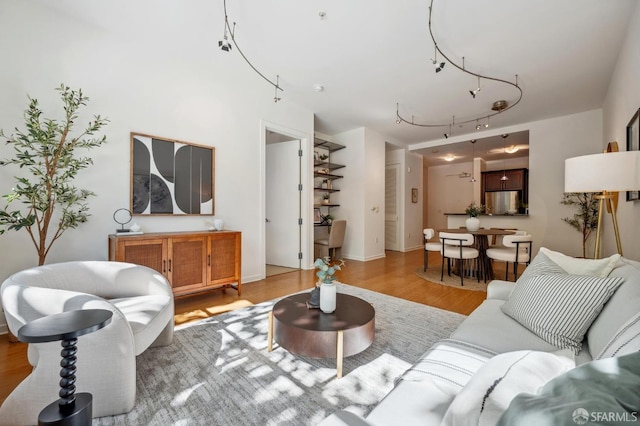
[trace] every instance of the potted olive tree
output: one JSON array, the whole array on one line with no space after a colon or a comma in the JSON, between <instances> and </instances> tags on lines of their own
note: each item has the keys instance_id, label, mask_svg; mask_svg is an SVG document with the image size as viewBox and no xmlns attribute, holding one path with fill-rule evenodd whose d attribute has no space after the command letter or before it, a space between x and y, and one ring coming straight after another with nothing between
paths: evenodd
<instances>
[{"instance_id":1,"label":"potted olive tree","mask_svg":"<svg viewBox=\"0 0 640 426\"><path fill-rule=\"evenodd\" d=\"M39 265L43 265L51 247L67 229L74 228L87 221L89 214L86 200L95 193L91 191L77 188L73 183L79 172L92 164L91 158L78 155L78 151L91 149L99 146L106 142L106 136L98 137L93 136L109 121L97 115L88 123L87 127L76 136L72 135L79 108L87 104L89 98L83 95L82 90L73 90L62 84L57 90L62 98L64 112L62 120L44 118L37 99L29 98L29 104L24 114L26 130L15 129L15 133L7 137L0 129L0 137L7 138L7 144L12 145L15 153L14 157L0 160L2 166L17 166L19 175L15 177L15 184L11 191L3 196L8 204L0 210L0 235L9 230L26 230L37 251ZM14 202L21 204L14 209L10 208Z\"/></svg>"},{"instance_id":2,"label":"potted olive tree","mask_svg":"<svg viewBox=\"0 0 640 426\"><path fill-rule=\"evenodd\" d=\"M587 251L588 241L593 231L597 229L598 221L598 201L595 197L597 193L565 193L561 202L563 205L575 206L577 210L572 217L566 217L561 219L583 234L582 235L582 256L587 258Z\"/></svg>"}]
</instances>

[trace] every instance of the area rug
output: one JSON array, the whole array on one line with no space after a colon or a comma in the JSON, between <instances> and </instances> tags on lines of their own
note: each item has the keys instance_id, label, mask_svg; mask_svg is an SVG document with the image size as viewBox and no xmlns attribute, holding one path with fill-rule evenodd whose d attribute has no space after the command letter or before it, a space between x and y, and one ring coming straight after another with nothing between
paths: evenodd
<instances>
[{"instance_id":1,"label":"area rug","mask_svg":"<svg viewBox=\"0 0 640 426\"><path fill-rule=\"evenodd\" d=\"M479 283L475 277L464 277L464 286L461 286L459 275L454 275L448 276L446 266L446 264L442 282L440 279L441 271L440 265L435 266L430 265L426 272L424 271L422 266L416 269L416 274L423 279L433 283L469 290L486 292L487 284L481 279Z\"/></svg>"},{"instance_id":2,"label":"area rug","mask_svg":"<svg viewBox=\"0 0 640 426\"><path fill-rule=\"evenodd\" d=\"M437 341L450 335L465 317L462 315L347 285L338 284L338 292L351 294L372 303L376 311L374 343L361 353L344 359L343 378L336 378L335 359L312 359L293 355L276 344L272 352L267 351L268 314L275 300L251 306L180 327L176 332L171 346L148 349L137 358L137 402L131 413L94 419L93 425L257 425L315 425L337 410L348 409L365 416L393 387L394 381Z\"/></svg>"}]
</instances>

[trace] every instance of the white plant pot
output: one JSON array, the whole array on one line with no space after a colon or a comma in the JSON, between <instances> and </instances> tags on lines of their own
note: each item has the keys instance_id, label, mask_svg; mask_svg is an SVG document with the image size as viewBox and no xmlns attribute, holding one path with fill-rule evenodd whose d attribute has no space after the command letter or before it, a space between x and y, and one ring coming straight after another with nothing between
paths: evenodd
<instances>
[{"instance_id":1,"label":"white plant pot","mask_svg":"<svg viewBox=\"0 0 640 426\"><path fill-rule=\"evenodd\" d=\"M336 285L334 281L330 283L322 283L320 287L320 308L322 312L327 313L333 313L336 308Z\"/></svg>"},{"instance_id":2,"label":"white plant pot","mask_svg":"<svg viewBox=\"0 0 640 426\"><path fill-rule=\"evenodd\" d=\"M475 231L479 230L480 226L480 220L476 217L469 217L468 219L467 217L465 224L468 231Z\"/></svg>"}]
</instances>

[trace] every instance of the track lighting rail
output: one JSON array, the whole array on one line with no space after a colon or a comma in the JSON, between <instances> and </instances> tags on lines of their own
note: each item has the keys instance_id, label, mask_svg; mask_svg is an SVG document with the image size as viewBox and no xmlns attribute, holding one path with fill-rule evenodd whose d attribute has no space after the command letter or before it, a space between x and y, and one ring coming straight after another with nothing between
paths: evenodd
<instances>
[{"instance_id":1,"label":"track lighting rail","mask_svg":"<svg viewBox=\"0 0 640 426\"><path fill-rule=\"evenodd\" d=\"M464 73L474 76L478 78L478 87L474 90L468 90L471 96L474 100L481 90L481 79L509 85L516 89L518 93L517 99L510 104L504 100L499 100L494 102L492 108L494 112L481 114L466 120L458 121L457 124L461 125L476 122L476 130L480 130L479 120L487 120L483 127L488 127L489 119L514 107L520 102L523 96L523 90L518 84L518 74L515 75L515 82L474 72L466 68L464 64L464 56L462 59L462 65L458 64L448 57L440 48L435 38L432 27L432 13L434 0L431 0L429 8L429 18L428 23L429 33L435 47L435 58L431 60L436 67L435 72L438 73L444 69L445 62L438 61L438 53L451 65ZM449 126L451 128L455 122L440 123L416 122L413 115L410 120L403 117L399 112L399 103L397 103L396 114L396 124L406 123L414 126L425 127L440 127ZM451 129L449 133L445 133L445 139L451 135Z\"/></svg>"},{"instance_id":2,"label":"track lighting rail","mask_svg":"<svg viewBox=\"0 0 640 426\"><path fill-rule=\"evenodd\" d=\"M233 29L230 25L227 12L226 0L223 0L225 23L224 37L218 44L221 50L228 52L231 50L231 46L228 44L227 33L229 34L232 43L245 61L257 74L274 87L275 92L274 99L276 103L282 99L278 95L278 90L284 91L279 85L279 75L278 75L275 83L267 77L254 66L242 51L235 39L235 21L233 24Z\"/></svg>"}]
</instances>

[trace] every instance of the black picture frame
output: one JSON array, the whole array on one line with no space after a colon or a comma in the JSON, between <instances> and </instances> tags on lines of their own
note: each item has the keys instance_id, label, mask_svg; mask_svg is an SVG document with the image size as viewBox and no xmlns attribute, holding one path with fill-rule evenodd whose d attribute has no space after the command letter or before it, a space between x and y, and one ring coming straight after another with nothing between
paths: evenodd
<instances>
[{"instance_id":1,"label":"black picture frame","mask_svg":"<svg viewBox=\"0 0 640 426\"><path fill-rule=\"evenodd\" d=\"M139 133L131 132L130 210L135 215L215 215L215 148L196 144Z\"/></svg>"},{"instance_id":2,"label":"black picture frame","mask_svg":"<svg viewBox=\"0 0 640 426\"><path fill-rule=\"evenodd\" d=\"M627 151L636 151L640 150L640 107L635 113L629 122L626 128L626 144ZM640 200L640 191L626 191L626 201L636 201Z\"/></svg>"}]
</instances>

